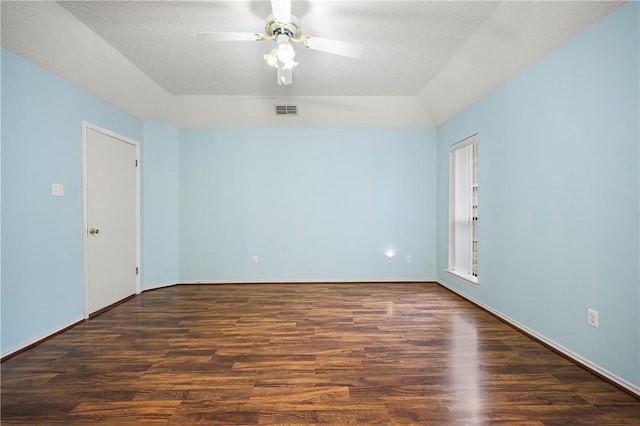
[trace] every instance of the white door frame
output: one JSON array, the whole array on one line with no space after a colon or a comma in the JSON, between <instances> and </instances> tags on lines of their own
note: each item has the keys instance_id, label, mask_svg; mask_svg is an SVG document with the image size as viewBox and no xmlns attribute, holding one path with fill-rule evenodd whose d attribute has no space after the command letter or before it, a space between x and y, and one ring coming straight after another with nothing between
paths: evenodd
<instances>
[{"instance_id":1,"label":"white door frame","mask_svg":"<svg viewBox=\"0 0 640 426\"><path fill-rule=\"evenodd\" d=\"M136 218L136 264L138 268L138 273L136 276L136 294L139 294L141 290L140 283L140 214L140 177L139 142L124 136L98 126L86 121L82 121L82 173L83 177L82 184L83 218L82 236L83 248L83 308L84 318L88 319L90 314L88 305L89 303L88 294L89 290L88 273L88 200L87 175L87 130L91 129L132 145L135 147L135 154L138 165L136 168L136 210L135 214Z\"/></svg>"}]
</instances>

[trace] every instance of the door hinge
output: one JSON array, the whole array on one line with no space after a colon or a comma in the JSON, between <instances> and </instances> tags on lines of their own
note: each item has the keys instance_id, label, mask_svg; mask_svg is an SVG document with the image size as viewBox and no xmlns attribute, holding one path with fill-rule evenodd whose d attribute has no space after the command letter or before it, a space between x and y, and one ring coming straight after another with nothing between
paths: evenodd
<instances>
[{"instance_id":1,"label":"door hinge","mask_svg":"<svg viewBox=\"0 0 640 426\"><path fill-rule=\"evenodd\" d=\"M136 275L140 274L139 273L139 267L136 267Z\"/></svg>"},{"instance_id":2,"label":"door hinge","mask_svg":"<svg viewBox=\"0 0 640 426\"><path fill-rule=\"evenodd\" d=\"M136 158L135 163L135 167L138 167L138 161Z\"/></svg>"}]
</instances>

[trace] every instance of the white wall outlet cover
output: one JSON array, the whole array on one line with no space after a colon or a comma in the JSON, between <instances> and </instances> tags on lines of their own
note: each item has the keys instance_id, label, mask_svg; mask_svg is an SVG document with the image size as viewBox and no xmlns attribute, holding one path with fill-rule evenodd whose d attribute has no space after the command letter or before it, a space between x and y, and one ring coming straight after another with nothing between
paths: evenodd
<instances>
[{"instance_id":1,"label":"white wall outlet cover","mask_svg":"<svg viewBox=\"0 0 640 426\"><path fill-rule=\"evenodd\" d=\"M412 257L411 255L407 255L406 260L407 263L412 263Z\"/></svg>"},{"instance_id":2,"label":"white wall outlet cover","mask_svg":"<svg viewBox=\"0 0 640 426\"><path fill-rule=\"evenodd\" d=\"M64 196L64 185L62 184L53 183L51 186L51 195L54 196Z\"/></svg>"},{"instance_id":3,"label":"white wall outlet cover","mask_svg":"<svg viewBox=\"0 0 640 426\"><path fill-rule=\"evenodd\" d=\"M589 325L598 328L599 326L599 316L598 311L592 309L588 309L588 314L587 321Z\"/></svg>"}]
</instances>

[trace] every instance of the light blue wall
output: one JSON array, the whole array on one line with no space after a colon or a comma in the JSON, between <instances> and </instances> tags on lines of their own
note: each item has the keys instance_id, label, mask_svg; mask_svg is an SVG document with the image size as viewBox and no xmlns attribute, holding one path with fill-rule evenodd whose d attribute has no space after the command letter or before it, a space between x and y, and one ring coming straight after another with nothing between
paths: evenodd
<instances>
[{"instance_id":1,"label":"light blue wall","mask_svg":"<svg viewBox=\"0 0 640 426\"><path fill-rule=\"evenodd\" d=\"M2 236L2 195L2 152L2 102L2 83L1 85L2 77L2 52L0 49L0 330L1 328L2 319L1 314L1 300L2 278ZM2 343L1 330L0 333L0 353L2 353Z\"/></svg>"},{"instance_id":2,"label":"light blue wall","mask_svg":"<svg viewBox=\"0 0 640 426\"><path fill-rule=\"evenodd\" d=\"M141 287L145 289L179 282L179 256L178 215L179 209L178 176L179 157L178 146L178 129L163 121L145 121L144 126L144 143L142 144L141 183L143 189L141 202L142 228L142 244Z\"/></svg>"},{"instance_id":3,"label":"light blue wall","mask_svg":"<svg viewBox=\"0 0 640 426\"><path fill-rule=\"evenodd\" d=\"M636 386L640 386L640 294L639 77L639 3L629 2L438 129L438 279ZM476 289L447 275L448 146L476 132L479 136L479 285ZM599 310L600 326L597 330L586 325L587 307Z\"/></svg>"},{"instance_id":4,"label":"light blue wall","mask_svg":"<svg viewBox=\"0 0 640 426\"><path fill-rule=\"evenodd\" d=\"M6 49L2 49L2 108L2 178L1 249L2 255L1 286L1 348L3 353L83 316L82 251L82 163L81 122L86 120L139 141L142 139L142 122ZM65 197L51 197L51 183L63 183Z\"/></svg>"},{"instance_id":5,"label":"light blue wall","mask_svg":"<svg viewBox=\"0 0 640 426\"><path fill-rule=\"evenodd\" d=\"M436 135L434 129L290 129L180 130L180 277L182 281L285 281L419 279L435 278L435 245ZM387 264L385 253L391 247L397 254L393 264ZM260 257L258 265L251 262L253 255ZM412 255L413 263L406 264L406 255Z\"/></svg>"}]
</instances>

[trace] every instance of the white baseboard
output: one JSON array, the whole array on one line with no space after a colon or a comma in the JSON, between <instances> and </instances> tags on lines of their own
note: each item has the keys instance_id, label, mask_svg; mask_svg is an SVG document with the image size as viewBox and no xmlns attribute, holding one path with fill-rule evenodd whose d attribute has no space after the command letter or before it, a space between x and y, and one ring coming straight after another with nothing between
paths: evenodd
<instances>
[{"instance_id":1,"label":"white baseboard","mask_svg":"<svg viewBox=\"0 0 640 426\"><path fill-rule=\"evenodd\" d=\"M14 347L0 354L0 358L4 359L6 357L12 354L30 346L34 344L38 343L63 330L70 327L80 323L86 319L82 316L80 316L73 320L37 337L33 338L28 341Z\"/></svg>"},{"instance_id":2,"label":"white baseboard","mask_svg":"<svg viewBox=\"0 0 640 426\"><path fill-rule=\"evenodd\" d=\"M163 288L173 286L179 284L178 282L167 282L165 283L159 283L145 286L141 288L141 292Z\"/></svg>"},{"instance_id":3,"label":"white baseboard","mask_svg":"<svg viewBox=\"0 0 640 426\"><path fill-rule=\"evenodd\" d=\"M640 388L611 372L603 368L565 347L518 322L508 316L473 298L461 292L452 286L440 280L436 280L437 283L462 297L463 298L470 301L490 313L496 316L526 334L531 336L571 359L577 363L615 383L621 387L639 396L640 396Z\"/></svg>"},{"instance_id":4,"label":"white baseboard","mask_svg":"<svg viewBox=\"0 0 640 426\"><path fill-rule=\"evenodd\" d=\"M214 280L180 281L177 285L212 284L255 284L292 283L306 284L307 283L313 284L314 283L423 283L428 282L437 283L438 281L433 278L416 278L406 279L391 278L387 279L360 279L356 280L348 279L321 279L317 280L299 279L282 279L252 280Z\"/></svg>"}]
</instances>

